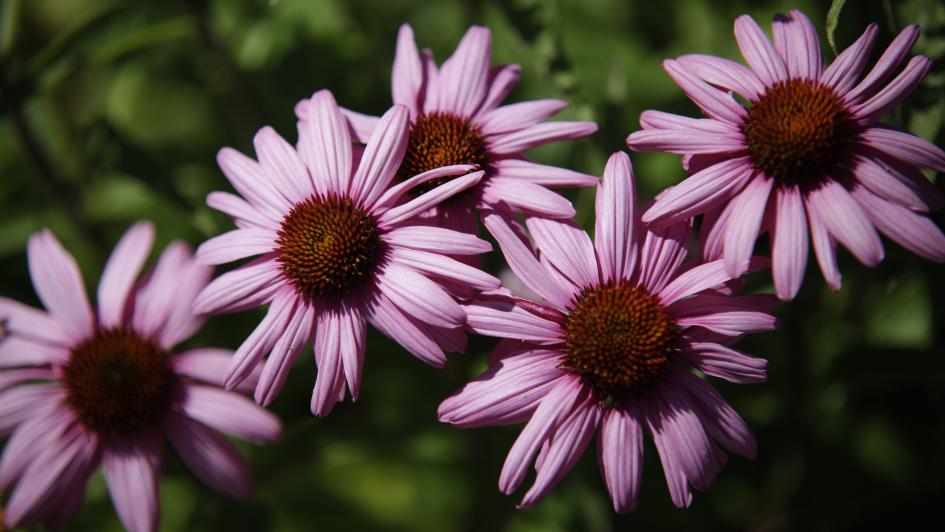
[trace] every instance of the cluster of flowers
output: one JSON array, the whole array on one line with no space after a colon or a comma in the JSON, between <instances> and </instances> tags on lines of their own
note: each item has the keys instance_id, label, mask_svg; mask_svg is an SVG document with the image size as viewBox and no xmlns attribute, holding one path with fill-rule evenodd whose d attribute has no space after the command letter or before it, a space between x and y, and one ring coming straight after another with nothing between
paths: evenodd
<instances>
[{"instance_id":1,"label":"cluster of flowers","mask_svg":"<svg viewBox=\"0 0 945 532\"><path fill-rule=\"evenodd\" d=\"M597 129L589 122L543 122L567 105L555 99L501 105L520 75L517 65L491 66L491 34L483 27L471 27L452 56L438 67L429 51L418 50L410 27L401 27L392 72L393 107L378 119L339 107L331 93L322 90L297 105L299 139L295 147L267 126L254 137L256 160L226 147L217 156L220 167L238 194L213 191L206 202L233 218L237 229L208 240L193 255L183 243L170 243L148 275L138 275L152 248L154 228L143 221L121 238L102 274L93 311L75 262L48 230L34 235L28 243L29 272L45 312L0 297L4 334L0 346L0 435L10 435L0 463L0 491L15 486L6 507L6 524L64 524L80 505L89 476L101 462L116 511L129 530L156 529L162 433L199 479L228 496L247 497L252 484L248 468L221 432L256 443L279 438L280 421L263 409L278 395L299 354L312 342L317 372L310 411L322 417L347 395L358 399L368 322L426 364L444 366L446 353L466 350L466 331L501 338L487 370L438 406L439 420L462 428L527 422L501 470L499 488L508 494L520 487L532 462L538 473L520 506L533 505L563 478L597 433L601 472L617 512L637 507L645 431L655 442L673 502L682 508L691 502L691 487L706 489L727 460L721 448L752 458L757 446L745 423L703 376L744 384L766 379L766 362L729 347L743 335L777 327L771 309L798 294L807 262L809 236L827 284L840 288L835 252L838 241L869 267L884 258L877 230L923 258L945 261L945 236L925 214L944 202L918 168L945 171L945 151L919 138L877 122L926 75L931 62L919 55L886 84L917 39L917 27L904 29L864 77L862 73L877 33L875 24L825 69L814 26L797 11L774 19L772 42L749 16L735 21L735 37L748 66L714 56L688 55L664 62L665 69L707 117L697 119L648 110L627 140L630 149L680 153L690 177L660 194L645 212L637 207L631 162L624 152L612 154L601 178L530 162L521 153L547 142L583 138ZM204 316L262 307L269 311L234 354L218 348L172 349L200 328ZM477 236L480 219L524 288L515 294L479 268L478 256L492 247ZM597 187L594 239L571 221L572 204L547 187ZM741 274L770 266L777 295L738 295ZM689 257L693 218L702 214L700 252ZM756 239L768 232L772 259L752 256ZM211 266L253 257L249 261L211 281ZM258 406L239 392L252 392Z\"/></svg>"}]
</instances>

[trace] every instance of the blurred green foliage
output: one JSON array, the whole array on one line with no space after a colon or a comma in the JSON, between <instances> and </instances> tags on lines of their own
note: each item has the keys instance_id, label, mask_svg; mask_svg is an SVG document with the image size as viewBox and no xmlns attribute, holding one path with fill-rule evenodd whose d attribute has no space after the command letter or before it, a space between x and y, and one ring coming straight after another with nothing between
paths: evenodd
<instances>
[{"instance_id":1,"label":"blurred green foliage","mask_svg":"<svg viewBox=\"0 0 945 532\"><path fill-rule=\"evenodd\" d=\"M266 123L294 139L293 103L321 88L331 88L342 105L378 115L389 105L389 72L398 25L411 22L421 43L445 59L470 23L486 24L494 31L494 60L522 64L523 80L510 99L564 98L573 104L562 116L598 121L601 131L590 140L544 147L531 154L539 161L600 174L608 153L620 149L644 108L697 113L660 67L660 59L689 52L738 57L731 29L735 16L748 12L765 26L775 12L797 7L809 14L824 35L828 2L682 0L654 2L607 0L348 1L340 0L2 0L0 22L0 294L36 304L26 271L25 242L31 232L50 226L79 260L88 284L93 287L109 250L128 225L143 217L157 222L160 245L178 237L194 244L231 227L231 222L202 203L208 191L229 188L213 161L216 150L226 144L251 153L252 133ZM812 259L800 298L779 310L785 326L779 332L745 339L739 347L770 360L770 382L753 386L717 385L752 425L761 449L755 462L733 456L712 491L698 494L690 510L672 508L655 450L648 442L640 510L625 516L613 515L592 449L559 487L534 509L515 510L516 498L497 493L498 472L518 427L458 431L435 421L436 404L482 368L494 342L479 338L443 371L428 368L376 333L371 334L360 402L340 404L328 419L313 419L307 411L315 364L303 356L274 408L288 427L283 442L264 448L244 446L258 479L257 495L247 503L229 502L198 483L169 451L161 489L163 530L334 530L511 531L651 529L720 530L809 530L903 528L924 518L939 523L937 507L945 493L945 327L945 277L941 266L925 263L888 243L886 262L870 271L842 253L843 291L833 294L825 286ZM837 48L850 44L869 22L880 22L880 49L908 22L924 27L916 49L937 61L922 87L889 119L943 146L945 136L945 5L937 0L848 2L836 23ZM677 155L632 154L644 200L683 177ZM192 344L236 347L259 319L259 311L212 319ZM120 530L101 477L95 476L73 530ZM571 191L584 227L593 227L593 190Z\"/></svg>"}]
</instances>

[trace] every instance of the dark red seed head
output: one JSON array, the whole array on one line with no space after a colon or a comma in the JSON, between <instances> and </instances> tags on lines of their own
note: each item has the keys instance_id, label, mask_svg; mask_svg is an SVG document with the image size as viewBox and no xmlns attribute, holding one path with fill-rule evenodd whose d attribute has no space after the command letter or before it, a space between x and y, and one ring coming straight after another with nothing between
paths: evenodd
<instances>
[{"instance_id":1,"label":"dark red seed head","mask_svg":"<svg viewBox=\"0 0 945 532\"><path fill-rule=\"evenodd\" d=\"M639 287L620 282L586 289L575 300L564 325L567 356L563 365L581 376L584 382L594 390L601 399L624 396L639 390L655 380L664 376L671 363L671 357L676 348L675 339L676 327L675 322L656 297Z\"/></svg>"},{"instance_id":2,"label":"dark red seed head","mask_svg":"<svg viewBox=\"0 0 945 532\"><path fill-rule=\"evenodd\" d=\"M124 434L132 432L142 426L155 423L168 406L174 386L178 379L170 364L166 353L155 343L128 329L117 328L98 331L95 335L72 349L68 364L64 367L62 380L66 393L66 402L85 426L102 434Z\"/></svg>"},{"instance_id":3,"label":"dark red seed head","mask_svg":"<svg viewBox=\"0 0 945 532\"><path fill-rule=\"evenodd\" d=\"M833 90L814 81L797 78L774 84L748 111L748 117L742 127L747 143L749 155L755 167L785 186L798 185L804 187L815 186L831 173L847 163L852 145L857 141L856 124Z\"/></svg>"}]
</instances>

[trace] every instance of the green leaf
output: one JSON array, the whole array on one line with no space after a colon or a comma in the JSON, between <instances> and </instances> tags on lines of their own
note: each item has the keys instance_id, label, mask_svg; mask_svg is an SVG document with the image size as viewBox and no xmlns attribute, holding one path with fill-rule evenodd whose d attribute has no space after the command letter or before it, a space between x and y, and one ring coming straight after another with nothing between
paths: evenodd
<instances>
[{"instance_id":1,"label":"green leaf","mask_svg":"<svg viewBox=\"0 0 945 532\"><path fill-rule=\"evenodd\" d=\"M826 30L828 42L835 55L837 52L834 37L834 35L838 22L841 11L845 3L845 0L833 0L827 15L826 26Z\"/></svg>"}]
</instances>

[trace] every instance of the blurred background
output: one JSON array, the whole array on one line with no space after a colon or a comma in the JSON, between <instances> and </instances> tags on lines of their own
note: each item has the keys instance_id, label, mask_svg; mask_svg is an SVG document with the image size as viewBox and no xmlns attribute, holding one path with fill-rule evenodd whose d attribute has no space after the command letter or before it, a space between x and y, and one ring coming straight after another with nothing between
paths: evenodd
<instances>
[{"instance_id":1,"label":"blurred background","mask_svg":"<svg viewBox=\"0 0 945 532\"><path fill-rule=\"evenodd\" d=\"M28 234L49 226L79 261L89 287L94 287L110 248L129 225L143 217L157 222L159 246L177 237L194 245L233 226L203 203L208 191L230 189L213 161L218 148L230 145L250 154L253 132L266 123L295 140L294 103L321 88L331 88L341 105L376 115L389 107L390 68L398 25L409 21L421 47L432 47L439 62L449 55L469 24L484 24L494 31L494 62L522 64L522 81L508 101L562 97L573 104L561 117L598 121L601 131L588 140L551 145L530 153L535 160L600 175L608 153L621 149L641 110L653 108L693 115L697 112L660 67L661 58L696 52L740 59L731 31L734 17L748 12L766 28L774 13L796 7L810 15L823 39L829 2L550 0L421 1L417 0L163 0L126 2L102 0L3 0L0 12L0 294L38 305L28 278L24 248ZM844 286L838 294L827 289L812 258L799 299L779 309L784 329L744 340L739 348L770 360L769 383L746 386L715 383L749 422L760 444L755 462L734 456L709 493L696 493L691 509L673 508L652 442L647 444L640 509L630 515L614 515L591 448L559 487L533 509L515 510L520 495L504 497L497 490L498 471L520 427L460 430L437 423L437 403L482 369L494 342L473 338L468 353L453 356L445 371L427 367L375 332L369 340L360 401L340 404L328 419L314 419L307 408L315 371L311 356L303 356L273 408L287 424L283 442L265 448L243 446L257 478L257 494L247 503L230 502L201 485L167 449L161 495L163 530L605 531L610 530L830 530L902 527L928 517L940 523L938 507L945 493L945 268L919 260L887 241L887 259L870 271L841 251ZM877 54L905 24L919 23L924 31L915 49L936 61L926 81L888 121L945 145L945 5L938 0L847 2L835 31L839 49L851 43L870 21L880 23ZM678 155L632 154L643 200L683 177ZM260 311L214 318L191 344L237 347L262 316ZM96 475L72 530L120 530L101 475ZM593 190L569 191L584 227L593 227ZM501 261L494 254L488 260L496 273ZM769 290L762 277L753 288Z\"/></svg>"}]
</instances>

